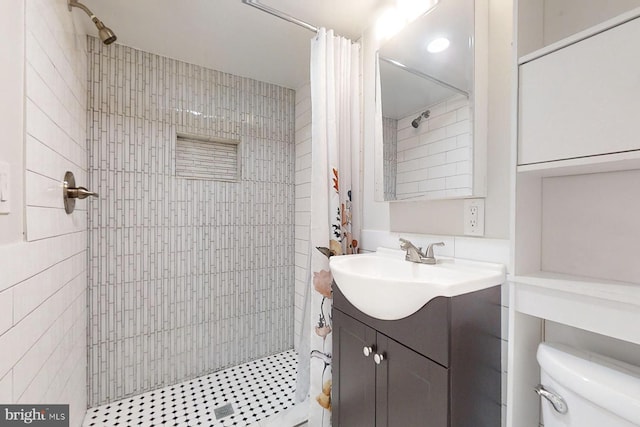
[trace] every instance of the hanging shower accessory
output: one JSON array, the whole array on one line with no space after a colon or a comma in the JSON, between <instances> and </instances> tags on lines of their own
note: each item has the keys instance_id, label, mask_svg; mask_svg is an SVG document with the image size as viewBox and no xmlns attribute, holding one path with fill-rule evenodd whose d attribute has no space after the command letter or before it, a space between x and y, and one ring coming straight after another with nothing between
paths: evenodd
<instances>
[{"instance_id":1,"label":"hanging shower accessory","mask_svg":"<svg viewBox=\"0 0 640 427\"><path fill-rule=\"evenodd\" d=\"M76 0L68 0L68 9L71 13L73 7L77 7L83 10L90 18L93 21L99 32L99 36L102 41L105 45L109 45L117 40L115 33L109 28L104 25L104 23L95 16L88 7Z\"/></svg>"}]
</instances>

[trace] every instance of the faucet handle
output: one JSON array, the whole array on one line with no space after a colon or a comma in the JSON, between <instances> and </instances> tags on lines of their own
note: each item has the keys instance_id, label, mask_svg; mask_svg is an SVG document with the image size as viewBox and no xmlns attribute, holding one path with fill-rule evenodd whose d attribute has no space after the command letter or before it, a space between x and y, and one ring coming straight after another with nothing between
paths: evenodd
<instances>
[{"instance_id":1,"label":"faucet handle","mask_svg":"<svg viewBox=\"0 0 640 427\"><path fill-rule=\"evenodd\" d=\"M434 258L433 246L445 246L444 242L439 242L435 243L429 244L426 250L425 257L428 258Z\"/></svg>"}]
</instances>

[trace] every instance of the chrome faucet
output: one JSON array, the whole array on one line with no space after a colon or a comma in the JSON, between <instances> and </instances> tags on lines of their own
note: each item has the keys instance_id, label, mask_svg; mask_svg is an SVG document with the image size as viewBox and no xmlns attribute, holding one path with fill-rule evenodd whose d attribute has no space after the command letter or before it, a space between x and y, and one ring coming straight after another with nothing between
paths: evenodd
<instances>
[{"instance_id":1,"label":"chrome faucet","mask_svg":"<svg viewBox=\"0 0 640 427\"><path fill-rule=\"evenodd\" d=\"M413 243L406 239L400 238L400 246L402 250L406 251L405 260L412 262L421 263L421 260L424 256L421 250L421 248L417 248Z\"/></svg>"},{"instance_id":2,"label":"chrome faucet","mask_svg":"<svg viewBox=\"0 0 640 427\"><path fill-rule=\"evenodd\" d=\"M399 240L401 249L406 251L405 260L416 263L432 264L436 264L436 261L433 250L433 246L444 246L444 242L440 242L429 244L425 253L423 253L421 248L416 247L413 243L406 239L400 238Z\"/></svg>"}]
</instances>

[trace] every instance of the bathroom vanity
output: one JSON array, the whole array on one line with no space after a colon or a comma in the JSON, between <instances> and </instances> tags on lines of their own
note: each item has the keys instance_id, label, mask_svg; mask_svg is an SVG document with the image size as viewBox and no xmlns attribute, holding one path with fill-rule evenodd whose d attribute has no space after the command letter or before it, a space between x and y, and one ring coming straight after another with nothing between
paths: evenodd
<instances>
[{"instance_id":1,"label":"bathroom vanity","mask_svg":"<svg viewBox=\"0 0 640 427\"><path fill-rule=\"evenodd\" d=\"M381 320L365 314L350 303L341 291L339 282L333 289L333 388L332 392L333 422L334 427L484 427L495 427L501 425L501 390L500 285L452 297L436 297L412 315L396 320Z\"/></svg>"}]
</instances>

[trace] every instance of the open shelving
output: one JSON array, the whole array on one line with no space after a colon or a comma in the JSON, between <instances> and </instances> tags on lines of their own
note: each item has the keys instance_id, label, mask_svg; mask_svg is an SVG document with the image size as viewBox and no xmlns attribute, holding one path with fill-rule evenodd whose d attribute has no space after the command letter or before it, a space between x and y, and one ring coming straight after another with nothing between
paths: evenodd
<instances>
[{"instance_id":1,"label":"open shelving","mask_svg":"<svg viewBox=\"0 0 640 427\"><path fill-rule=\"evenodd\" d=\"M631 184L640 182L640 137L635 147L619 152L606 151L609 142L603 139L603 150L586 156L553 157L537 162L519 162L516 154L513 159L512 232L513 274L510 283L507 427L539 427L540 401L532 390L541 380L536 355L537 346L549 336L563 336L551 330L560 326L578 337L589 336L589 343L598 342L620 347L609 356L614 357L631 346L636 354L640 353L640 275L635 258L640 251L640 229L629 209L637 207L640 212L640 193ZM562 55L582 42L637 19L640 15L640 2L594 2L588 3L565 0L517 0L514 12L516 42L514 46L515 104L520 109L514 113L514 123L519 124L523 114L520 70L522 66L557 54ZM514 153L522 148L517 124L512 133ZM610 47L636 52L640 45L635 39L629 42L639 44ZM629 271L614 270L608 263L617 259ZM583 115L586 120L598 120L598 111ZM613 103L605 108L626 108L624 103ZM572 214L577 220L573 223L566 221ZM573 198L581 200L574 206L570 203ZM549 99L550 109L556 99ZM581 141L567 141L578 146ZM563 109L570 104L559 102Z\"/></svg>"}]
</instances>

